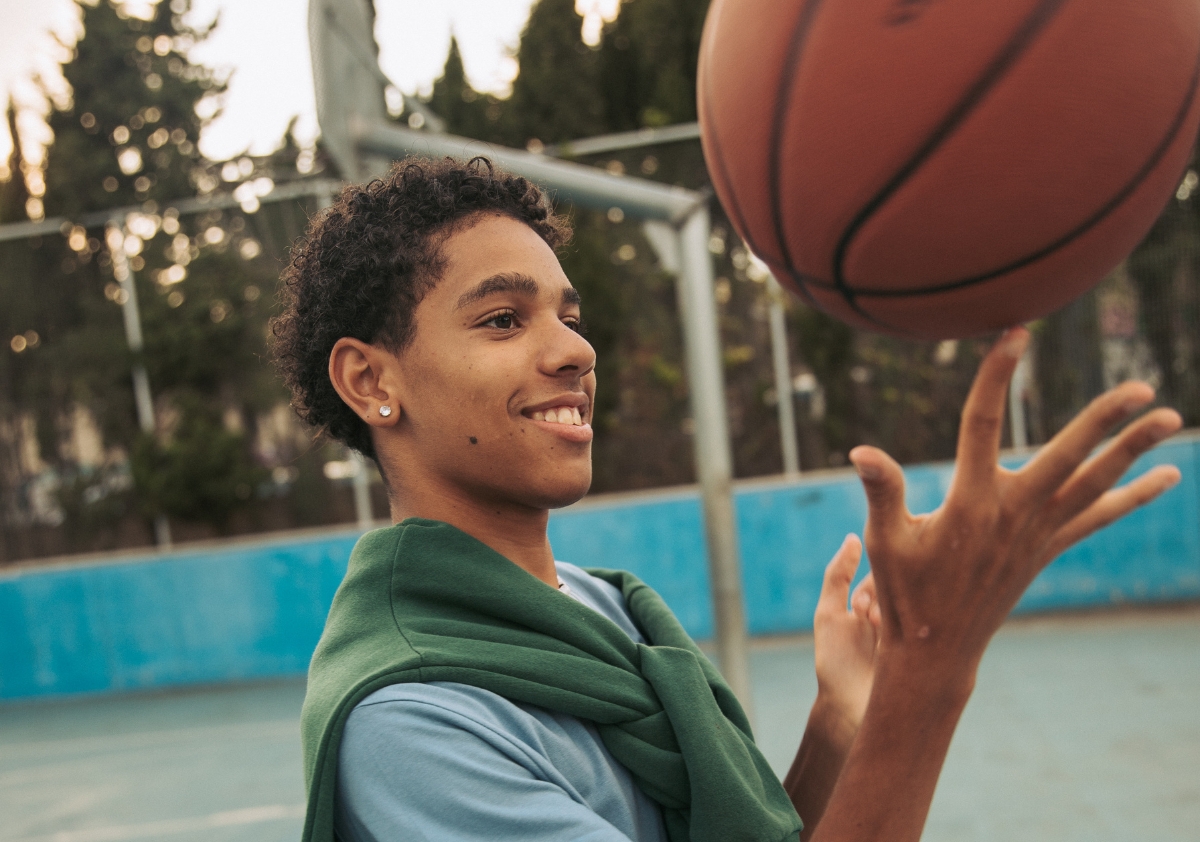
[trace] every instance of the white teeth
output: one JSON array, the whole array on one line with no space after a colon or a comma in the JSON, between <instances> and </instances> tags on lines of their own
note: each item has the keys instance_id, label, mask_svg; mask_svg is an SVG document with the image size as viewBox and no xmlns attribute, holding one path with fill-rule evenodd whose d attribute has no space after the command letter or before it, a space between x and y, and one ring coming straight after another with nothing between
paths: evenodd
<instances>
[{"instance_id":1,"label":"white teeth","mask_svg":"<svg viewBox=\"0 0 1200 842\"><path fill-rule=\"evenodd\" d=\"M534 421L541 421L579 426L584 423L577 407L560 407L534 411L529 414Z\"/></svg>"}]
</instances>

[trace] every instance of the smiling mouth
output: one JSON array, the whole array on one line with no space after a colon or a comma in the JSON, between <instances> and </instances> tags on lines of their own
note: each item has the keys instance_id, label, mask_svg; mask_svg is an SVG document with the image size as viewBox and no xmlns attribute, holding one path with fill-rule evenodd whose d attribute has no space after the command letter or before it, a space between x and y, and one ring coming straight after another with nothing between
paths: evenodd
<instances>
[{"instance_id":1,"label":"smiling mouth","mask_svg":"<svg viewBox=\"0 0 1200 842\"><path fill-rule=\"evenodd\" d=\"M583 426L584 422L577 407L564 406L560 407L554 407L544 410L537 410L530 413L531 420L575 426Z\"/></svg>"}]
</instances>

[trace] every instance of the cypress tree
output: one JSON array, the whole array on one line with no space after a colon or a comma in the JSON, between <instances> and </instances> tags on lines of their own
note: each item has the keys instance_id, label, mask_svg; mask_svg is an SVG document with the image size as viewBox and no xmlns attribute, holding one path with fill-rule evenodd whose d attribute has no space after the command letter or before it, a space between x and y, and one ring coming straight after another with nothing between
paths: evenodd
<instances>
[{"instance_id":1,"label":"cypress tree","mask_svg":"<svg viewBox=\"0 0 1200 842\"><path fill-rule=\"evenodd\" d=\"M46 213L73 218L84 212L154 200L178 198L195 192L191 179L200 156L196 146L204 122L195 109L204 97L219 97L225 86L212 70L189 62L185 51L208 34L188 27L182 18L190 9L190 0L166 0L155 5L149 21L129 16L120 5L104 0L93 5L81 3L84 35L75 46L72 60L63 66L63 74L73 91L72 101L68 109L53 111L48 121L55 138L47 159ZM212 99L210 113L215 114L218 99Z\"/></svg>"}]
</instances>

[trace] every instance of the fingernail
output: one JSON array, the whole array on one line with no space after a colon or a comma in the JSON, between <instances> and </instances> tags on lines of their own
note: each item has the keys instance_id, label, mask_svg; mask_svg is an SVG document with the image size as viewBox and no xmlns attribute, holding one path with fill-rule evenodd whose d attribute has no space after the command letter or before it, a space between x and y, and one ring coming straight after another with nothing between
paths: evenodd
<instances>
[{"instance_id":1,"label":"fingernail","mask_svg":"<svg viewBox=\"0 0 1200 842\"><path fill-rule=\"evenodd\" d=\"M1127 413L1133 413L1145 407L1154 400L1154 394L1151 390L1149 394L1143 393L1139 395L1127 397L1123 404L1123 410Z\"/></svg>"},{"instance_id":2,"label":"fingernail","mask_svg":"<svg viewBox=\"0 0 1200 842\"><path fill-rule=\"evenodd\" d=\"M880 471L876 466L867 464L861 464L855 461L854 466L860 478L868 480L874 480L880 477Z\"/></svg>"}]
</instances>

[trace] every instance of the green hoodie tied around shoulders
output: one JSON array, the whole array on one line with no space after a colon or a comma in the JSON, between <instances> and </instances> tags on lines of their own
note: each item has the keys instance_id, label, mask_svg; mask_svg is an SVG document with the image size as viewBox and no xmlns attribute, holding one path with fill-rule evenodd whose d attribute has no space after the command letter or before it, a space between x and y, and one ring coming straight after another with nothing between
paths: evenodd
<instances>
[{"instance_id":1,"label":"green hoodie tied around shoulders","mask_svg":"<svg viewBox=\"0 0 1200 842\"><path fill-rule=\"evenodd\" d=\"M311 664L301 723L309 800L303 842L333 842L338 747L346 718L359 701L381 687L404 682L450 681L480 687L510 699L592 721L611 754L629 770L638 786L663 808L669 842L796 842L802 825L785 791L754 743L748 721L730 689L655 592L629 573L606 570L587 571L618 588L649 645L636 644L610 620L540 581L482 543L446 523L415 518L363 535L354 549Z\"/></svg>"}]
</instances>

